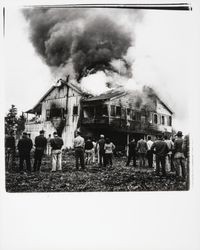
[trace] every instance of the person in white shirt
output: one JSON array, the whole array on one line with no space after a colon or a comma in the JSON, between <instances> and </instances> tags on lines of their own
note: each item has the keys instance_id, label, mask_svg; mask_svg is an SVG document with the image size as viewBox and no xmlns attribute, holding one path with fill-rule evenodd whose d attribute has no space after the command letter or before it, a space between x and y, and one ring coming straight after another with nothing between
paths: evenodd
<instances>
[{"instance_id":1,"label":"person in white shirt","mask_svg":"<svg viewBox=\"0 0 200 250\"><path fill-rule=\"evenodd\" d=\"M153 151L151 149L152 144L153 146L153 141L151 140L151 136L148 136L147 139L148 140L147 143L147 149L148 147L147 154L148 165L151 169L153 166Z\"/></svg>"},{"instance_id":2,"label":"person in white shirt","mask_svg":"<svg viewBox=\"0 0 200 250\"><path fill-rule=\"evenodd\" d=\"M172 160L172 152L174 148L174 144L172 140L169 139L167 135L164 136L164 141L166 142L169 149L169 151L166 158L166 166L168 170L169 171L173 172L175 171Z\"/></svg>"},{"instance_id":3,"label":"person in white shirt","mask_svg":"<svg viewBox=\"0 0 200 250\"><path fill-rule=\"evenodd\" d=\"M112 142L111 143L109 138L106 138L104 147L105 153L105 157L104 166L105 168L108 163L110 167L111 165L112 167L112 161L113 151L115 148L115 146Z\"/></svg>"},{"instance_id":4,"label":"person in white shirt","mask_svg":"<svg viewBox=\"0 0 200 250\"><path fill-rule=\"evenodd\" d=\"M81 137L81 134L78 130L76 138L74 140L75 157L76 167L77 171L79 168L79 159L80 161L81 169L83 170L85 169L84 156L84 152L85 142L83 137Z\"/></svg>"},{"instance_id":5,"label":"person in white shirt","mask_svg":"<svg viewBox=\"0 0 200 250\"><path fill-rule=\"evenodd\" d=\"M93 138L92 143L93 143L92 156L92 162L95 163L96 161L96 156L97 144L95 140Z\"/></svg>"}]
</instances>

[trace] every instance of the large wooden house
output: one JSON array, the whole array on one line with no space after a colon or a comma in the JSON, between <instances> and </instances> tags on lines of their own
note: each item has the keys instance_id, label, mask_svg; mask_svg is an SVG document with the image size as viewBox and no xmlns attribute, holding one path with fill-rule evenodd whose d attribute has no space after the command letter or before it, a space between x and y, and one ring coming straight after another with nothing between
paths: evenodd
<instances>
[{"instance_id":1,"label":"large wooden house","mask_svg":"<svg viewBox=\"0 0 200 250\"><path fill-rule=\"evenodd\" d=\"M155 136L161 133L172 134L172 112L167 105L162 102L152 89L148 88L144 89L143 94L138 94L137 91L128 91L122 88L118 88L97 96L92 96L83 92L79 86L68 81L60 79L56 85L51 87L48 91L33 108L27 111L27 115L30 113L36 116L31 120L27 119L26 126L26 130L30 135L33 140L41 129L45 130L47 136L56 130L64 140L64 146L69 148L73 146L73 141L76 130L80 130L85 137L90 136L94 138L99 138L99 134L103 134L111 139L119 148L123 148L132 137L138 139L142 136L150 135Z\"/></svg>"}]
</instances>

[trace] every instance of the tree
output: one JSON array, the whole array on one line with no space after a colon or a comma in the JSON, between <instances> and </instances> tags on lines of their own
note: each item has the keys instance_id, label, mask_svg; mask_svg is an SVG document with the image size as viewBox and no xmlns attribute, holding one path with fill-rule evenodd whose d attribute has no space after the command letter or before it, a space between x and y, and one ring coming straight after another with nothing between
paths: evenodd
<instances>
[{"instance_id":1,"label":"tree","mask_svg":"<svg viewBox=\"0 0 200 250\"><path fill-rule=\"evenodd\" d=\"M17 121L17 132L16 130L17 134L21 135L20 134L25 130L25 125L26 119L24 115L24 113L22 113L21 117L20 115Z\"/></svg>"},{"instance_id":2,"label":"tree","mask_svg":"<svg viewBox=\"0 0 200 250\"><path fill-rule=\"evenodd\" d=\"M18 118L17 113L17 107L16 109L15 105L11 105L11 107L8 112L5 118L5 133L8 134L12 131L16 131L16 134L20 135L24 130L25 129L25 125L26 119L23 113Z\"/></svg>"},{"instance_id":3,"label":"tree","mask_svg":"<svg viewBox=\"0 0 200 250\"><path fill-rule=\"evenodd\" d=\"M16 130L18 118L17 120L17 107L16 109L15 105L11 105L11 107L8 112L5 118L5 130L6 134L9 134L11 131Z\"/></svg>"}]
</instances>

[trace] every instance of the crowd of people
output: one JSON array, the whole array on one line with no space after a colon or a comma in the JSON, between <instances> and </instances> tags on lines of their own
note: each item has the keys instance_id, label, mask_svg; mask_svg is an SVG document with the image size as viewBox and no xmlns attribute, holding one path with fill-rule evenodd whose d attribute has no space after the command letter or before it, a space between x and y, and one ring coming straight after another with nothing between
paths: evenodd
<instances>
[{"instance_id":1,"label":"crowd of people","mask_svg":"<svg viewBox=\"0 0 200 250\"><path fill-rule=\"evenodd\" d=\"M158 135L155 141L152 140L151 136L148 136L146 141L143 136L138 142L133 138L127 146L127 155L126 166L129 166L132 160L133 167L147 168L147 167L155 169L155 174L165 176L170 172L175 172L178 178L186 180L188 172L189 154L189 137L188 135L183 138L183 134L180 130L176 135L176 138L171 139L166 135ZM62 156L63 152L62 150L64 143L62 138L58 136L57 132L53 132L53 139L50 134L47 140L45 136L45 131L41 130L39 134L35 139L34 144L26 132L23 133L22 138L18 141L17 146L19 157L19 171L21 174L24 170L24 161L26 164L26 169L28 173L32 172L39 172L40 170L42 159L45 154L51 155L51 172L62 171ZM114 144L109 138L106 138L101 134L99 140L95 141L90 138L84 139L79 131L77 131L76 136L73 143L76 169L79 170L79 166L84 172L86 169L86 165L99 163L98 164L100 168L105 169L113 166L113 162L112 161L115 149L116 148ZM6 137L5 145L6 151L6 162L13 165L16 150L15 139L12 130L10 135ZM31 151L34 146L34 157L33 170L31 166Z\"/></svg>"}]
</instances>

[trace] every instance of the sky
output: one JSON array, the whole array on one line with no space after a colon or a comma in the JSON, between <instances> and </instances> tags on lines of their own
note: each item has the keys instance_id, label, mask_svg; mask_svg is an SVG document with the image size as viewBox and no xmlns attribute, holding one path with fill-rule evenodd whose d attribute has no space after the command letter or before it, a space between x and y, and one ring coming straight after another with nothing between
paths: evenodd
<instances>
[{"instance_id":1,"label":"sky","mask_svg":"<svg viewBox=\"0 0 200 250\"><path fill-rule=\"evenodd\" d=\"M193 65L193 59L195 51L193 48L193 36L194 31L192 27L191 12L179 11L158 11L152 10L150 11L144 11L142 20L135 25L135 47L132 52L135 59L134 65L135 69L135 76L137 80L153 87L160 96L174 112L174 128L188 132L189 128L189 94L192 83L191 73ZM52 75L48 67L37 54L32 44L29 39L29 26L19 8L11 8L6 8L6 26L4 43L5 67L4 73L5 103L5 114L9 108L13 103L17 108L19 113L27 110L33 107L49 88L57 81L56 77Z\"/></svg>"}]
</instances>

